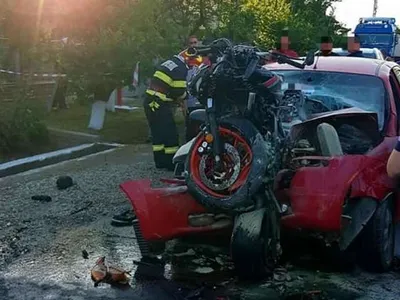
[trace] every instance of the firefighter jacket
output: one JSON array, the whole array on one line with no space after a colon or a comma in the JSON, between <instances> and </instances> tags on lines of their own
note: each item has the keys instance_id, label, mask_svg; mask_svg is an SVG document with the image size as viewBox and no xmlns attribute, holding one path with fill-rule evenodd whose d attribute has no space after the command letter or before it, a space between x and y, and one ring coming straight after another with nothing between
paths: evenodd
<instances>
[{"instance_id":1,"label":"firefighter jacket","mask_svg":"<svg viewBox=\"0 0 400 300\"><path fill-rule=\"evenodd\" d=\"M179 56L175 56L170 59L164 62L159 66L151 79L150 84L145 93L151 96L154 96L165 102L170 102L179 99L183 99L186 95L187 78L188 68L183 57Z\"/></svg>"}]
</instances>

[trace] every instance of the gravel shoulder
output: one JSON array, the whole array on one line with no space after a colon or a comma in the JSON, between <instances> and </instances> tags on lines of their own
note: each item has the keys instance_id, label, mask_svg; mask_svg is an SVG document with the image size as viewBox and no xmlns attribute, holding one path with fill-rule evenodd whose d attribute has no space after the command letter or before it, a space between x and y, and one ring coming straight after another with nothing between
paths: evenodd
<instances>
[{"instance_id":1,"label":"gravel shoulder","mask_svg":"<svg viewBox=\"0 0 400 300\"><path fill-rule=\"evenodd\" d=\"M132 282L132 288L124 291L102 286L94 288L90 276L90 270L98 257L105 256L110 261L128 270L133 268L133 260L140 258L132 228L115 229L109 225L112 215L129 205L118 186L122 181L144 178L156 179L170 174L158 171L152 165L152 157L149 146L140 145L123 147L114 151L68 162L19 175L0 179L0 299L74 299L170 299L165 291L172 287L161 282L141 284ZM290 291L316 291L325 297L316 299L400 299L400 273L370 274L357 270L352 273L343 274L324 272L315 268L307 270L288 266L288 271L283 272L284 277L277 275L275 280L254 284L237 284L233 278L232 271L226 249L207 247L202 248L188 243L179 252L189 251L186 256L173 254L175 263L167 268L167 276L175 278L190 277L189 273L203 280L222 282L243 299L283 299L282 295ZM55 185L56 178L61 175L69 175L76 181L76 185L64 191L58 191ZM30 199L34 195L48 195L52 197L52 202L40 202ZM82 250L88 250L89 260L82 259Z\"/></svg>"}]
</instances>

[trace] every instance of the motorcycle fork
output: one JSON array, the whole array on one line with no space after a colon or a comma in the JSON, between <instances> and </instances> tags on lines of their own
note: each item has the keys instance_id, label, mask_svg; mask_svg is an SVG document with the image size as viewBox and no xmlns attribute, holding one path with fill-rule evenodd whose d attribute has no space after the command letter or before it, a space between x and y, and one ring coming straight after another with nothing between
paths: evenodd
<instances>
[{"instance_id":1,"label":"motorcycle fork","mask_svg":"<svg viewBox=\"0 0 400 300\"><path fill-rule=\"evenodd\" d=\"M218 126L216 118L216 110L213 99L209 98L207 101L206 114L210 132L213 137L212 148L216 165L216 169L218 169L222 167L221 162L221 156L223 152L222 149L222 145L219 133Z\"/></svg>"}]
</instances>

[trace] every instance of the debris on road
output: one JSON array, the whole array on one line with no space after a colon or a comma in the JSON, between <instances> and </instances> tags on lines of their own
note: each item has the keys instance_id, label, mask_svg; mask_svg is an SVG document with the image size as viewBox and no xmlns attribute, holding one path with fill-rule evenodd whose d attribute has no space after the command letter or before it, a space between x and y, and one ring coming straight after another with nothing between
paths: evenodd
<instances>
[{"instance_id":1,"label":"debris on road","mask_svg":"<svg viewBox=\"0 0 400 300\"><path fill-rule=\"evenodd\" d=\"M82 257L85 259L89 259L89 254L86 250L82 250Z\"/></svg>"},{"instance_id":2,"label":"debris on road","mask_svg":"<svg viewBox=\"0 0 400 300\"><path fill-rule=\"evenodd\" d=\"M94 282L94 286L97 287L101 283L107 283L111 285L124 285L129 284L129 272L113 266L107 265L105 262L105 257L100 257L91 271L91 277Z\"/></svg>"},{"instance_id":3,"label":"debris on road","mask_svg":"<svg viewBox=\"0 0 400 300\"><path fill-rule=\"evenodd\" d=\"M73 179L69 176L61 176L57 179L56 184L58 189L60 190L64 190L72 186L73 186Z\"/></svg>"},{"instance_id":4,"label":"debris on road","mask_svg":"<svg viewBox=\"0 0 400 300\"><path fill-rule=\"evenodd\" d=\"M46 195L35 195L31 197L32 200L44 202L51 202L52 200L52 198L50 196Z\"/></svg>"}]
</instances>

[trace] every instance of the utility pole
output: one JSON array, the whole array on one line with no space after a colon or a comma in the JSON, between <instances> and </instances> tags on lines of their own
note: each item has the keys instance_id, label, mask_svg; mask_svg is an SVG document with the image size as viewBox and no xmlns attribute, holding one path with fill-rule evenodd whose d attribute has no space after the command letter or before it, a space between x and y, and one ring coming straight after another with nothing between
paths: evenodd
<instances>
[{"instance_id":1,"label":"utility pole","mask_svg":"<svg viewBox=\"0 0 400 300\"><path fill-rule=\"evenodd\" d=\"M378 8L378 0L374 0L373 9L373 15L371 16L376 17Z\"/></svg>"}]
</instances>

